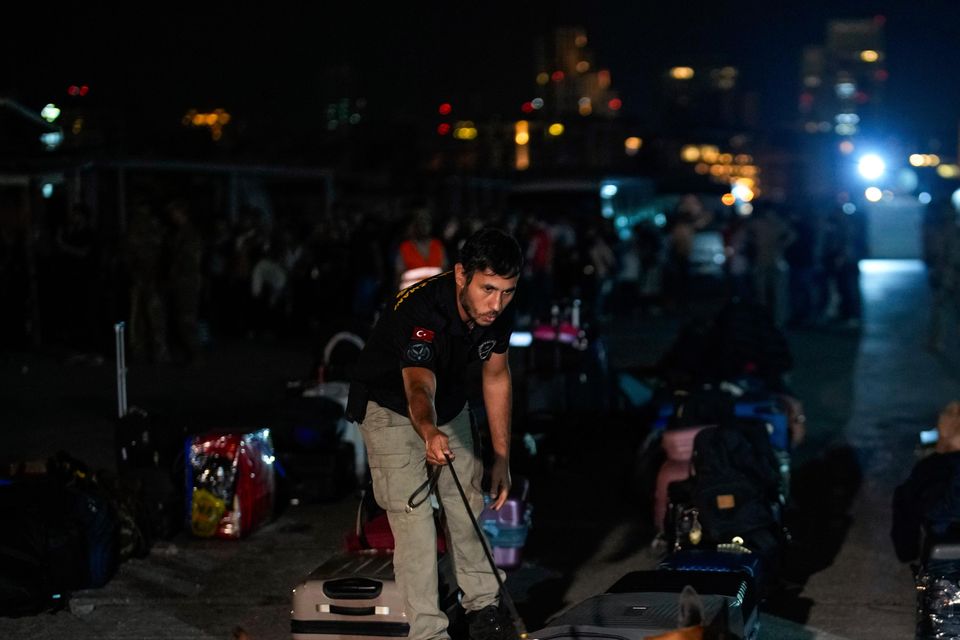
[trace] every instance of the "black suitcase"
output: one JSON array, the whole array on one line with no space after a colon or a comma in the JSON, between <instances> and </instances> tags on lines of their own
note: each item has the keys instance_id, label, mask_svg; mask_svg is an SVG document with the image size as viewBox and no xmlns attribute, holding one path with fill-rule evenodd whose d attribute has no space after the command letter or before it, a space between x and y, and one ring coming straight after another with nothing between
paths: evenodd
<instances>
[{"instance_id":1,"label":"black suitcase","mask_svg":"<svg viewBox=\"0 0 960 640\"><path fill-rule=\"evenodd\" d=\"M754 640L759 636L759 611L751 580L747 574L706 571L637 571L625 575L605 593L584 600L550 621L546 628L528 633L529 638L571 639L589 637L615 637L624 640L638 640L677 629L681 611L681 594L687 586L692 587L699 599L705 638L718 637Z\"/></svg>"},{"instance_id":2,"label":"black suitcase","mask_svg":"<svg viewBox=\"0 0 960 640\"><path fill-rule=\"evenodd\" d=\"M117 472L122 482L132 489L143 504L143 511L147 514L149 538L170 539L182 530L185 519L183 477L188 433L186 429L136 407L129 406L127 395L127 367L125 357L125 322L115 323L118 413L114 432Z\"/></svg>"}]
</instances>

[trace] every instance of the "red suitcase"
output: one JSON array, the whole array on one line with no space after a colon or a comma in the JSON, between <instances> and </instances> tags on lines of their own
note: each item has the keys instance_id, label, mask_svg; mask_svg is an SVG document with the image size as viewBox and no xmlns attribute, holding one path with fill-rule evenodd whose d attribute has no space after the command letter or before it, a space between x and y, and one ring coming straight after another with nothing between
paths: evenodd
<instances>
[{"instance_id":1,"label":"red suitcase","mask_svg":"<svg viewBox=\"0 0 960 640\"><path fill-rule=\"evenodd\" d=\"M188 443L186 464L188 513L193 534L200 537L217 537L227 539L236 539L246 536L269 520L273 512L275 494L274 453L269 429L262 429L251 432L210 432L191 438Z\"/></svg>"}]
</instances>

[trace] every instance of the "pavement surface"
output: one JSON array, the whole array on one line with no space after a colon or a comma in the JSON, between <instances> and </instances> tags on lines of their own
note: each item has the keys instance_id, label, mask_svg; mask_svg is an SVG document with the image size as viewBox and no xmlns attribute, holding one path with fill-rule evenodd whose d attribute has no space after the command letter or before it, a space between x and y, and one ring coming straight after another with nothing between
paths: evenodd
<instances>
[{"instance_id":1,"label":"pavement surface","mask_svg":"<svg viewBox=\"0 0 960 640\"><path fill-rule=\"evenodd\" d=\"M806 441L794 451L793 479L794 509L789 521L794 538L786 571L787 589L763 605L761 637L783 639L900 639L913 637L914 593L911 569L896 560L889 537L891 491L906 477L915 459L916 432L933 426L940 407L960 394L960 336L953 335L943 355L924 351L928 298L923 268L916 262L863 263L864 320L860 328L825 326L787 331L797 365L789 377L792 390L805 404L810 429ZM254 640L289 638L291 587L340 547L356 516L357 495L324 503L289 506L269 525L238 542L196 539L185 534L155 545L147 557L128 561L104 588L73 593L67 608L55 613L0 621L0 638L229 639L239 626ZM509 573L507 584L529 629L536 629L574 603L602 591L629 570L654 568L660 557L632 482L636 454L646 427L634 413L622 412L602 418L571 414L543 444L542 464L530 467L534 521L521 567ZM113 469L116 372L110 359L98 366L66 365L52 354L20 353L0 359L0 464L43 459L62 449L95 468ZM285 399L285 382L308 374L316 346L302 341L236 341L215 341L201 366L131 364L128 390L130 402L196 431L210 428L267 426ZM606 329L611 364L616 370L653 366L691 316L668 314L637 319L616 318ZM692 312L709 315L709 303Z\"/></svg>"}]
</instances>

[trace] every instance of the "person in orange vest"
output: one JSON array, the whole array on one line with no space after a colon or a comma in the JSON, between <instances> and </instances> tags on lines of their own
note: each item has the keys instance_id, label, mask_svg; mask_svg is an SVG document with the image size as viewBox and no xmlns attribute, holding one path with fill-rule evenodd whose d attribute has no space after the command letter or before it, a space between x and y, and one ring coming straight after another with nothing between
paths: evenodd
<instances>
[{"instance_id":1,"label":"person in orange vest","mask_svg":"<svg viewBox=\"0 0 960 640\"><path fill-rule=\"evenodd\" d=\"M409 237L399 244L397 251L396 269L398 290L406 288L420 281L441 273L448 268L448 261L443 242L432 234L432 218L428 210L421 208L414 213L409 229Z\"/></svg>"}]
</instances>

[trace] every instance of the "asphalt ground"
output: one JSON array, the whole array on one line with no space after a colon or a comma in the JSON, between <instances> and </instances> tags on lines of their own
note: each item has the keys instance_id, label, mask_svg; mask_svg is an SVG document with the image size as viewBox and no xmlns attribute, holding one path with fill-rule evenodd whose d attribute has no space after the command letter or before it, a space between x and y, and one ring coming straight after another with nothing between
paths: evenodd
<instances>
[{"instance_id":1,"label":"asphalt ground","mask_svg":"<svg viewBox=\"0 0 960 640\"><path fill-rule=\"evenodd\" d=\"M788 383L805 405L809 425L806 441L793 452L793 508L789 520L794 536L784 590L763 606L761 638L908 638L913 636L914 594L911 568L896 561L888 535L892 490L906 476L915 458L916 431L933 426L939 407L960 395L960 345L955 334L942 355L924 351L928 296L924 275L916 263L896 263L891 270L865 269L861 281L865 307L861 328L826 325L786 331L796 362ZM287 507L272 523L242 541L201 540L183 534L154 546L148 557L127 561L106 587L73 593L67 608L56 613L0 621L0 638L229 638L239 626L254 638L289 638L290 591L302 577L339 549L356 516L357 496L352 493L332 502ZM530 466L534 522L520 568L509 573L507 584L529 629L541 627L556 613L604 589L629 570L652 568L660 558L632 482L637 447L647 429L640 416L625 410L601 416L571 411L543 444L541 455ZM130 402L190 430L268 426L286 397L286 381L307 375L314 361L315 343L284 341L217 340L211 345L203 364L188 367L131 363L128 388ZM27 352L6 355L0 364L0 464L42 459L62 449L95 468L113 469L116 373L111 358L99 365L66 365L54 354ZM676 337L681 325L713 309L709 301L688 313L613 319L604 331L613 369L644 369L654 364Z\"/></svg>"}]
</instances>

